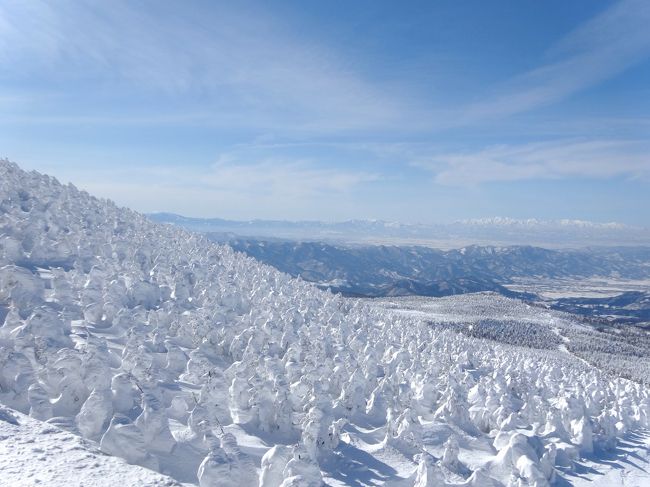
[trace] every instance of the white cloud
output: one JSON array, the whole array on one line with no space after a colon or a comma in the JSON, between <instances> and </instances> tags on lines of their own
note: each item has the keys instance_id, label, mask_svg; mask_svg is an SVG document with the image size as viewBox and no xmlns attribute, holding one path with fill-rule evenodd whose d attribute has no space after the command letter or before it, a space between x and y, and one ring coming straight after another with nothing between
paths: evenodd
<instances>
[{"instance_id":1,"label":"white cloud","mask_svg":"<svg viewBox=\"0 0 650 487\"><path fill-rule=\"evenodd\" d=\"M466 106L426 111L426 103L415 105L416 94L408 94L397 84L390 88L365 77L344 53L290 34L296 28L259 7L256 11L211 2L209 10L174 2L82 1L58 1L32 0L28 2L11 1L0 4L0 79L11 77L19 81L49 80L48 89L56 92L57 81L68 88L75 85L104 94L135 93L147 97L155 93L175 100L159 111L148 105L145 115L132 117L124 101L120 113L48 114L38 110L21 116L14 114L5 122L34 123L153 124L165 117L180 124L315 133L357 130L390 129L392 133L437 131L528 111L557 101L610 78L650 55L650 3L645 0L622 0L580 26L549 49L546 63L508 82L477 103ZM196 102L191 106L179 102L185 96Z\"/></svg>"},{"instance_id":2,"label":"white cloud","mask_svg":"<svg viewBox=\"0 0 650 487\"><path fill-rule=\"evenodd\" d=\"M370 173L313 167L305 162L289 162L271 159L249 165L224 157L220 162L216 163L203 179L205 183L212 187L253 194L265 193L275 197L282 195L290 197L307 197L323 195L330 195L351 190L359 184L376 180L377 176Z\"/></svg>"},{"instance_id":3,"label":"white cloud","mask_svg":"<svg viewBox=\"0 0 650 487\"><path fill-rule=\"evenodd\" d=\"M495 117L503 117L531 110L560 100L612 77L650 56L650 3L646 0L621 0L600 14L581 25L551 48L548 53L549 62L514 79L491 97L462 109L453 123L460 125Z\"/></svg>"},{"instance_id":4,"label":"white cloud","mask_svg":"<svg viewBox=\"0 0 650 487\"><path fill-rule=\"evenodd\" d=\"M646 179L650 176L650 145L649 141L599 140L563 140L551 142L493 146L472 152L462 152L442 154L419 159L412 164L433 172L437 183L451 185L473 185L489 182L540 179L593 178L605 179L615 177L641 178Z\"/></svg>"},{"instance_id":5,"label":"white cloud","mask_svg":"<svg viewBox=\"0 0 650 487\"><path fill-rule=\"evenodd\" d=\"M187 166L140 166L135 168L117 167L109 171L98 171L93 168L77 167L63 171L54 167L40 168L56 175L63 181L71 180L79 187L95 195L112 199L118 203L144 212L161 211L174 211L193 216L218 216L243 219L258 218L304 218L331 209L345 210L343 202L352 197L358 189L379 179L376 174L342 169L322 168L312 162L281 159L269 159L253 163L241 160L236 155L226 154L216 163L207 167Z\"/></svg>"},{"instance_id":6,"label":"white cloud","mask_svg":"<svg viewBox=\"0 0 650 487\"><path fill-rule=\"evenodd\" d=\"M302 130L380 127L401 118L402 108L396 99L349 67L344 59L322 46L291 37L286 26L262 11L239 11L214 3L207 9L197 9L181 3L163 3L67 1L53 2L33 0L29 2L10 2L0 6L0 69L5 70L5 76L31 81L45 79L63 84L76 83L104 94L123 91L139 93L145 97L155 93L191 97L202 101L206 109L203 115L233 125L299 126Z\"/></svg>"}]
</instances>

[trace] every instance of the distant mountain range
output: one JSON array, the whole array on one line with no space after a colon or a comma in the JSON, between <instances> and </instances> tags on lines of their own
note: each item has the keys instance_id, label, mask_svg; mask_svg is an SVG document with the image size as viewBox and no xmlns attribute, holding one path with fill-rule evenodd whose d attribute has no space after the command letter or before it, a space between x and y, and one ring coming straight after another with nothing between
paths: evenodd
<instances>
[{"instance_id":1,"label":"distant mountain range","mask_svg":"<svg viewBox=\"0 0 650 487\"><path fill-rule=\"evenodd\" d=\"M264 221L239 222L216 219L196 219L167 214L151 215L154 220L171 223L204 233L213 241L228 244L235 249L291 275L314 283L322 288L353 297L428 296L437 297L489 291L593 318L614 322L650 325L650 291L637 283L632 293L622 290L617 296L561 296L550 298L543 295L541 287L533 284L544 279L546 287L567 279L581 281L593 278L642 281L650 279L650 246L630 246L635 241L631 236L626 246L582 246L578 248L545 248L528 245L470 245L457 248L438 249L423 245L393 245L403 240L386 238L390 235L406 235L429 227L372 221L351 221L339 223ZM451 227L458 229L455 235L495 235L504 240L515 240L534 234L546 241L576 242L580 238L583 244L603 244L608 236L617 241L625 235L642 236L641 230L619 224L602 224L566 220L555 222L496 218L487 220L474 220L443 226L448 232ZM277 236L310 234L309 238L282 239ZM515 284L522 278L530 284L523 289ZM447 235L449 245L455 240L443 232L436 237ZM385 240L392 245L378 245L374 242ZM404 242L422 241L414 238Z\"/></svg>"},{"instance_id":2,"label":"distant mountain range","mask_svg":"<svg viewBox=\"0 0 650 487\"><path fill-rule=\"evenodd\" d=\"M447 251L415 246L386 246L336 245L320 242L273 241L248 238L231 238L226 241L235 249L288 273L347 295L375 296L412 295L442 296L481 291L495 291L505 295L513 295L502 287L514 278L537 276L547 278L569 278L599 276L614 276L627 279L642 279L650 277L650 248L604 248L573 250L552 250L528 246L496 247L471 246ZM208 237L216 241L223 241L223 235L207 233Z\"/></svg>"},{"instance_id":3,"label":"distant mountain range","mask_svg":"<svg viewBox=\"0 0 650 487\"><path fill-rule=\"evenodd\" d=\"M466 225L483 226L489 226L529 228L580 228L603 229L625 230L634 228L627 225L616 222L600 223L581 220L562 219L558 220L520 219L516 219L505 217L492 217L494 218L472 219L460 220L458 223Z\"/></svg>"},{"instance_id":4,"label":"distant mountain range","mask_svg":"<svg viewBox=\"0 0 650 487\"><path fill-rule=\"evenodd\" d=\"M471 246L447 251L415 246L400 246L336 245L320 242L271 241L246 238L230 238L226 240L233 248L296 277L315 283L320 287L348 296L363 297L381 297L414 295L438 297L489 291L593 318L603 318L610 322L644 324L650 323L650 292L627 292L617 296L605 297L565 297L547 300L532 292L512 291L506 286L519 278L536 278L548 280L587 279L595 276L626 280L650 279L650 247L587 248L576 250L552 250L528 246L494 247ZM222 243L223 234L208 234L209 238Z\"/></svg>"},{"instance_id":5,"label":"distant mountain range","mask_svg":"<svg viewBox=\"0 0 650 487\"><path fill-rule=\"evenodd\" d=\"M530 219L523 220L499 217L494 218L465 220L447 224L426 225L374 220L351 220L338 222L265 220L238 221L215 218L191 218L169 213L156 213L148 216L155 221L176 224L195 231L231 234L250 237L265 237L320 241L338 241L364 243L420 244L443 248L454 248L473 244L490 245L535 245L547 247L614 246L650 245L650 229L615 223L597 223L578 220L561 220L553 221Z\"/></svg>"},{"instance_id":6,"label":"distant mountain range","mask_svg":"<svg viewBox=\"0 0 650 487\"><path fill-rule=\"evenodd\" d=\"M454 257L459 251L446 252L424 247L370 246L341 246L318 242L267 241L239 238L226 241L233 248L292 275L345 295L366 297L412 295L443 296L483 291L494 291L509 296L518 295L497 284L492 273ZM217 234L207 234L210 239L221 242L221 236Z\"/></svg>"}]
</instances>

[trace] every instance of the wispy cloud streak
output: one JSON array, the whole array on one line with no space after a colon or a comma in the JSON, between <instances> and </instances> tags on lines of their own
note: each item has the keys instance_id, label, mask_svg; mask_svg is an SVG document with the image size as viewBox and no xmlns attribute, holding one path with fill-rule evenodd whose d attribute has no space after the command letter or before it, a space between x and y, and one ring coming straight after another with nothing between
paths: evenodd
<instances>
[{"instance_id":1,"label":"wispy cloud streak","mask_svg":"<svg viewBox=\"0 0 650 487\"><path fill-rule=\"evenodd\" d=\"M605 179L615 177L642 179L650 179L650 142L642 140L627 141L617 140L561 140L552 142L494 146L471 152L450 153L421 158L413 162L414 166L431 171L437 183L448 185L474 185L489 182L549 179L586 178Z\"/></svg>"},{"instance_id":2,"label":"wispy cloud streak","mask_svg":"<svg viewBox=\"0 0 650 487\"><path fill-rule=\"evenodd\" d=\"M425 107L412 101L418 97L401 89L399 82L390 88L365 75L342 53L291 35L291 26L260 8L255 11L214 4L207 11L171 2L44 1L17 2L9 0L0 7L0 80L31 86L39 79L48 79L47 85L33 88L57 92L57 85L73 91L93 90L94 94L109 97L126 93L137 99L160 97L168 112L179 109L175 119L182 123L296 131L306 133L359 130L381 130L425 132L477 124L495 118L504 118L551 104L615 76L650 55L650 3L645 0L622 0L578 27L549 49L544 63L488 92L478 102L461 107ZM125 113L76 114L71 111L66 118L83 123L122 123ZM56 122L60 117L29 113L17 121ZM192 99L192 106L164 102L178 99ZM148 104L144 104L153 116L159 115ZM141 114L135 120L149 120Z\"/></svg>"},{"instance_id":3,"label":"wispy cloud streak","mask_svg":"<svg viewBox=\"0 0 650 487\"><path fill-rule=\"evenodd\" d=\"M380 175L366 171L339 169L323 166L313 161L289 159L279 157L250 161L243 154L227 152L223 154L217 161L208 167L160 165L128 167L117 164L112 170L101 170L79 164L68 171L58 169L57 174L64 181L74 181L79 187L99 196L112 198L121 204L137 208L142 211L159 211L174 208L189 215L203 216L226 215L239 218L278 218L284 215L290 215L294 218L305 218L312 212L323 207L325 202L334 209L341 207L339 200L348 198L360 189L379 180Z\"/></svg>"},{"instance_id":4,"label":"wispy cloud streak","mask_svg":"<svg viewBox=\"0 0 650 487\"><path fill-rule=\"evenodd\" d=\"M34 0L30 2L11 2L0 6L0 67L6 71L0 79L32 82L46 75L55 91L58 83L94 90L103 95L126 92L148 96L191 97L224 122L240 125L278 125L289 123L303 127L349 129L374 127L391 123L401 116L402 109L396 99L352 69L335 53L322 46L291 37L284 25L262 10L244 11L214 4L210 12L199 12L181 4L154 2L135 3L116 0L111 2L71 1L50 2Z\"/></svg>"},{"instance_id":5,"label":"wispy cloud streak","mask_svg":"<svg viewBox=\"0 0 650 487\"><path fill-rule=\"evenodd\" d=\"M650 2L643 0L622 0L577 28L548 51L548 62L513 79L490 97L461 110L454 122L460 125L497 117L505 117L527 111L556 102L577 92L595 85L618 74L650 56Z\"/></svg>"}]
</instances>

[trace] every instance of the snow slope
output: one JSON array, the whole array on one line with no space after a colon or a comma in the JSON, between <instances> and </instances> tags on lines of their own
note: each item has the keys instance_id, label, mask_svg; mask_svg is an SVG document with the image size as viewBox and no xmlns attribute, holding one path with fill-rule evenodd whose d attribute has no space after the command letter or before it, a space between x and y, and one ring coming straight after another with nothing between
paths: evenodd
<instances>
[{"instance_id":1,"label":"snow slope","mask_svg":"<svg viewBox=\"0 0 650 487\"><path fill-rule=\"evenodd\" d=\"M104 454L88 441L50 424L44 423L19 413L0 406L0 485L16 487L42 485L50 487L69 487L73 485L92 487L136 486L145 487L171 487L182 485L169 478L139 466L129 465L122 459Z\"/></svg>"},{"instance_id":2,"label":"snow slope","mask_svg":"<svg viewBox=\"0 0 650 487\"><path fill-rule=\"evenodd\" d=\"M609 375L562 350L511 345L478 337L323 292L231 250L171 226L155 224L144 217L39 174L22 172L16 165L3 160L0 173L0 403L40 421L47 421L99 446L103 452L169 476L180 482L211 486L269 486L369 485L434 486L545 485L567 477L585 459L618 449L618 439L643 432L649 425L650 393L643 384ZM20 445L20 431L8 436L12 445Z\"/></svg>"},{"instance_id":3,"label":"snow slope","mask_svg":"<svg viewBox=\"0 0 650 487\"><path fill-rule=\"evenodd\" d=\"M493 293L474 293L437 299L422 297L399 297L368 300L373 306L400 316L406 316L423 320L438 329L450 329L471 337L484 338L504 343L564 352L619 377L625 377L650 386L650 332L631 326L594 326L586 324L576 315L543 308Z\"/></svg>"}]
</instances>

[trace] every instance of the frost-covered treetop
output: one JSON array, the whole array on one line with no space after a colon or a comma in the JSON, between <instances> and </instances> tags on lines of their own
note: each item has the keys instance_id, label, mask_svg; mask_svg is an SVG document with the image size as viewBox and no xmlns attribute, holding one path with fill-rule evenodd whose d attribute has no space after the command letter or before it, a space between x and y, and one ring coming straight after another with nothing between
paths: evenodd
<instances>
[{"instance_id":1,"label":"frost-covered treetop","mask_svg":"<svg viewBox=\"0 0 650 487\"><path fill-rule=\"evenodd\" d=\"M614 378L558 350L533 350L469 336L324 292L204 238L167 225L154 224L141 215L34 172L25 172L13 163L0 160L0 403L93 440L107 453L201 486L308 486L342 482L340 472L358 476L357 483L370 483L345 457L352 445L373 444L367 449L382 458L402 458L394 477L408 478L412 485L488 485L488 479L515 485L546 485L553 480L558 465L570 464L579 454L611 445L625 432L648 425L649 391L637 382ZM475 471L463 464L458 456L472 441L485 443L494 457Z\"/></svg>"}]
</instances>

